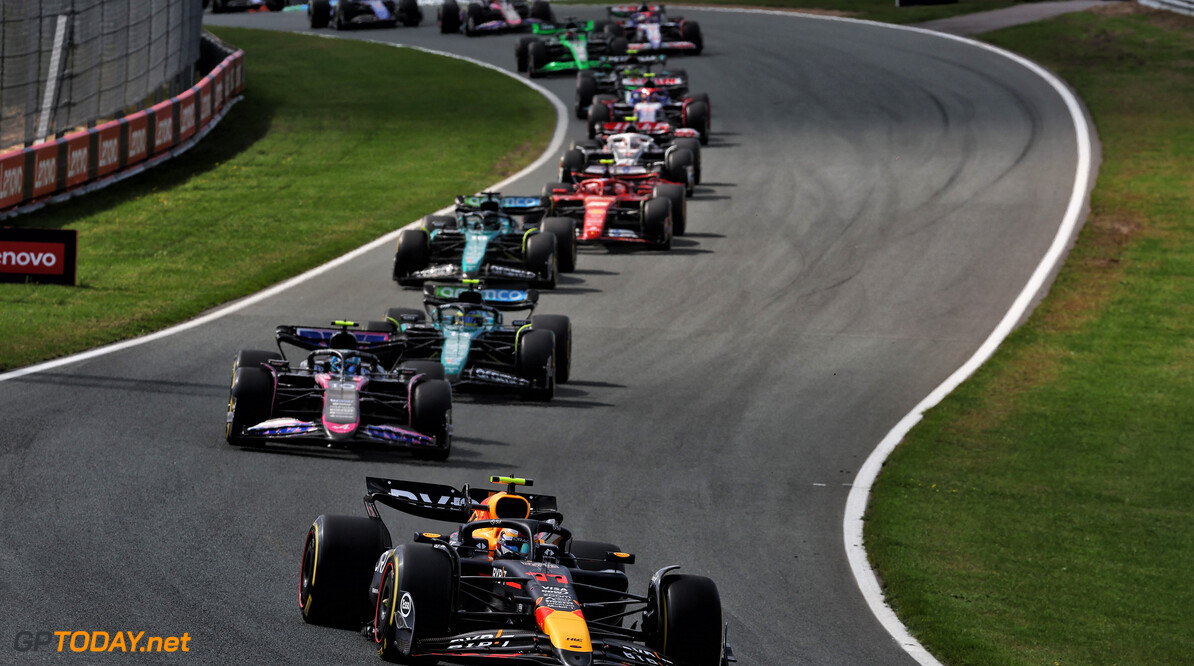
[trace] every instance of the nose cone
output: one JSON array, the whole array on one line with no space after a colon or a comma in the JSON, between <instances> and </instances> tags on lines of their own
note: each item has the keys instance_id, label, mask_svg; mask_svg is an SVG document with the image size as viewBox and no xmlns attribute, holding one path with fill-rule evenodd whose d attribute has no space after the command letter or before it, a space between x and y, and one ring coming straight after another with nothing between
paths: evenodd
<instances>
[{"instance_id":1,"label":"nose cone","mask_svg":"<svg viewBox=\"0 0 1194 666\"><path fill-rule=\"evenodd\" d=\"M592 666L592 652L583 652L573 651L556 648L553 650L559 662L565 666Z\"/></svg>"}]
</instances>

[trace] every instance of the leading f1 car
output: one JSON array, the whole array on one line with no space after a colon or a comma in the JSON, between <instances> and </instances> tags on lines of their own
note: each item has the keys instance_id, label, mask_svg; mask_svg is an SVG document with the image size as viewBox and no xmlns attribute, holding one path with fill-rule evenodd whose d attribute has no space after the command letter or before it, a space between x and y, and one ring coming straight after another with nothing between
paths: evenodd
<instances>
[{"instance_id":1,"label":"leading f1 car","mask_svg":"<svg viewBox=\"0 0 1194 666\"><path fill-rule=\"evenodd\" d=\"M384 660L402 663L502 663L571 666L725 666L735 659L727 643L718 587L710 578L677 572L679 565L666 566L652 575L645 594L631 594L625 568L636 558L610 543L576 539L563 522L555 497L518 492L518 487L533 485L530 479L491 477L491 482L507 486L500 491L367 477L366 516L320 515L311 526L304 545L300 572L300 610L306 622L361 630ZM378 510L378 504L424 519L456 524L448 531L420 531L411 542L395 546Z\"/></svg>"}]
</instances>

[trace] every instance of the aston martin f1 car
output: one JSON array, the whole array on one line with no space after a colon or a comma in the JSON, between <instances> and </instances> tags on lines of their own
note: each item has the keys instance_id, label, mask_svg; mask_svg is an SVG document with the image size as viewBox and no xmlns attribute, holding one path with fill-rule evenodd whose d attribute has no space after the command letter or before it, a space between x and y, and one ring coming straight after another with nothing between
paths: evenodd
<instances>
[{"instance_id":1,"label":"aston martin f1 car","mask_svg":"<svg viewBox=\"0 0 1194 666\"><path fill-rule=\"evenodd\" d=\"M611 33L628 39L632 51L643 53L667 53L700 54L703 49L703 39L700 26L696 21L686 20L682 17L666 18L665 6L660 4L610 6L607 10L611 22L609 29Z\"/></svg>"},{"instance_id":2,"label":"aston martin f1 car","mask_svg":"<svg viewBox=\"0 0 1194 666\"><path fill-rule=\"evenodd\" d=\"M672 203L678 196L683 202L684 192L682 185L658 182L645 191L640 183L616 177L586 178L579 183L550 183L544 186L544 194L551 202L551 215L565 216L582 221L577 240L582 244L613 243L641 244L657 250L670 250L675 229L684 229L684 223L676 224L677 214L683 221L684 203L677 210Z\"/></svg>"},{"instance_id":3,"label":"aston martin f1 car","mask_svg":"<svg viewBox=\"0 0 1194 666\"><path fill-rule=\"evenodd\" d=\"M553 17L549 3L545 0L534 0L529 4L524 0L476 0L466 3L462 9L457 0L444 0L438 11L438 21L441 33L452 34L460 32L462 28L466 36L473 36L525 30L538 23L552 23Z\"/></svg>"},{"instance_id":4,"label":"aston martin f1 car","mask_svg":"<svg viewBox=\"0 0 1194 666\"><path fill-rule=\"evenodd\" d=\"M456 387L511 391L532 399L549 400L554 396L556 384L567 382L570 377L572 332L569 318L561 315L532 314L538 302L538 292L532 289L506 288L484 288L475 280L459 285L424 285L424 309L392 308L387 311L387 322L393 332L391 339L403 343L401 359L408 363L415 360L432 361L442 365L441 373ZM509 319L504 315L510 312L526 312L521 318Z\"/></svg>"},{"instance_id":5,"label":"aston martin f1 car","mask_svg":"<svg viewBox=\"0 0 1194 666\"><path fill-rule=\"evenodd\" d=\"M495 192L485 192L478 195L457 197L454 215L425 217L420 227L400 231L393 269L393 280L404 286L417 285L429 280L446 280L464 278L481 278L490 283L501 281L528 282L539 288L555 288L558 272L573 272L576 259L574 233L567 220L543 220L546 208L540 197L504 197Z\"/></svg>"},{"instance_id":6,"label":"aston martin f1 car","mask_svg":"<svg viewBox=\"0 0 1194 666\"><path fill-rule=\"evenodd\" d=\"M310 0L307 6L310 27L314 29L327 27L330 23L337 30L359 27L373 26L394 27L400 23L405 26L412 27L419 25L424 17L417 0Z\"/></svg>"},{"instance_id":7,"label":"aston martin f1 car","mask_svg":"<svg viewBox=\"0 0 1194 666\"><path fill-rule=\"evenodd\" d=\"M698 181L697 157L700 153L699 143L694 139L680 139L665 147L655 143L649 136L632 133L611 135L602 141L576 141L561 157L559 164L559 181L566 183L578 182L586 178L614 176L635 181L640 184L653 185L661 181L674 183L683 187L686 194L691 196Z\"/></svg>"},{"instance_id":8,"label":"aston martin f1 car","mask_svg":"<svg viewBox=\"0 0 1194 666\"><path fill-rule=\"evenodd\" d=\"M391 370L383 356L394 357L401 342L390 340L389 330L354 331L355 323L338 321L331 327L278 326L276 336L279 351L241 350L235 357L224 435L231 444L245 446L273 441L316 442L330 446L379 445L408 449L420 457L439 460L447 458L451 447L451 386L416 364L401 365ZM298 364L292 364L284 354L288 345L308 352ZM369 328L386 328L383 323Z\"/></svg>"},{"instance_id":9,"label":"aston martin f1 car","mask_svg":"<svg viewBox=\"0 0 1194 666\"><path fill-rule=\"evenodd\" d=\"M517 492L519 486L532 486L532 479L492 477L490 482L507 486L501 491L370 477L366 478L365 516L320 515L310 527L303 549L299 586L301 615L306 622L361 630L383 659L403 663L502 663L569 666L726 666L735 660L727 642L719 591L711 578L678 572L679 565L664 566L651 577L645 595L631 593L625 569L636 558L611 543L576 539L565 526L554 496ZM395 545L379 513L378 504L424 519L455 524L448 530L416 532L412 542Z\"/></svg>"},{"instance_id":10,"label":"aston martin f1 car","mask_svg":"<svg viewBox=\"0 0 1194 666\"><path fill-rule=\"evenodd\" d=\"M600 56L625 55L628 49L627 39L611 36L600 30L594 21L580 21L570 18L563 25L551 24L536 24L532 28L536 36L521 37L516 44L515 52L517 71L526 73L531 77L540 77L555 73L585 70L598 66Z\"/></svg>"}]
</instances>

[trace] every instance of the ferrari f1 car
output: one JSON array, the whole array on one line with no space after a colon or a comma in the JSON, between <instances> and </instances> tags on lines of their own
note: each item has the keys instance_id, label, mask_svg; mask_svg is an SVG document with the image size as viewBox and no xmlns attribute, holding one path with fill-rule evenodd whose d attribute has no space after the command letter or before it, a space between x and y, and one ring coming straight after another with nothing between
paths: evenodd
<instances>
[{"instance_id":1,"label":"ferrari f1 car","mask_svg":"<svg viewBox=\"0 0 1194 666\"><path fill-rule=\"evenodd\" d=\"M655 571L644 595L630 593L625 567L636 559L611 543L576 539L563 523L555 497L518 492L518 486L531 486L533 480L491 476L491 482L507 486L501 491L370 477L366 479L365 516L320 515L309 528L303 551L299 585L301 614L306 622L361 630L383 659L403 663L502 663L571 666L726 666L735 660L728 645L718 589L710 578L677 572L678 564ZM412 542L394 545L389 531L379 516L378 503L419 518L456 524L449 533L426 531L416 533Z\"/></svg>"},{"instance_id":2,"label":"ferrari f1 car","mask_svg":"<svg viewBox=\"0 0 1194 666\"><path fill-rule=\"evenodd\" d=\"M634 5L610 6L607 11L611 22L608 29L612 34L628 39L631 50L641 53L669 53L700 54L703 49L703 39L699 23L679 17L669 18L665 16L665 6L661 4L650 4Z\"/></svg>"},{"instance_id":3,"label":"ferrari f1 car","mask_svg":"<svg viewBox=\"0 0 1194 666\"><path fill-rule=\"evenodd\" d=\"M661 181L679 184L687 195L691 195L698 180L697 160L700 153L699 143L694 139L678 139L666 147L656 144L649 136L632 133L612 135L601 141L575 141L569 150L562 154L559 164L559 181L566 183L578 182L586 178L615 176L651 186Z\"/></svg>"},{"instance_id":4,"label":"ferrari f1 car","mask_svg":"<svg viewBox=\"0 0 1194 666\"><path fill-rule=\"evenodd\" d=\"M372 26L395 27L400 23L405 26L412 27L419 25L424 17L417 0L310 0L307 6L310 27L315 29L327 27L330 23L337 30L358 27Z\"/></svg>"},{"instance_id":5,"label":"ferrari f1 car","mask_svg":"<svg viewBox=\"0 0 1194 666\"><path fill-rule=\"evenodd\" d=\"M312 441L332 446L349 446L368 443L409 449L418 457L440 460L448 456L451 446L451 386L416 364L401 365L391 370L384 357L394 357L401 342L390 340L389 331L354 331L355 323L337 321L332 328L293 326L278 326L276 335L279 351L242 350L235 356L226 423L226 437L230 444L245 446L274 441L299 442ZM301 362L292 365L283 352L285 344L307 351Z\"/></svg>"},{"instance_id":6,"label":"ferrari f1 car","mask_svg":"<svg viewBox=\"0 0 1194 666\"><path fill-rule=\"evenodd\" d=\"M516 44L515 52L517 70L533 77L540 77L555 73L585 70L598 66L600 56L625 55L628 49L627 39L611 36L599 30L594 21L580 21L569 18L563 25L537 24L532 27L535 35L520 38Z\"/></svg>"},{"instance_id":7,"label":"ferrari f1 car","mask_svg":"<svg viewBox=\"0 0 1194 666\"><path fill-rule=\"evenodd\" d=\"M444 0L438 11L438 21L441 33L452 34L460 32L462 28L466 36L473 36L531 29L532 25L539 23L551 23L553 19L549 3L545 0L534 0L529 4L523 0L476 0L466 3L463 8L456 0Z\"/></svg>"},{"instance_id":8,"label":"ferrari f1 car","mask_svg":"<svg viewBox=\"0 0 1194 666\"><path fill-rule=\"evenodd\" d=\"M495 192L485 192L478 195L457 197L454 215L425 217L420 227L400 231L398 239L392 277L401 286L417 285L432 279L482 278L491 283L499 281L528 282L539 288L555 288L558 272L572 272L575 268L576 255L573 229L567 220L543 220L546 207L539 197L504 197Z\"/></svg>"},{"instance_id":9,"label":"ferrari f1 car","mask_svg":"<svg viewBox=\"0 0 1194 666\"><path fill-rule=\"evenodd\" d=\"M424 310L409 308L392 308L387 311L387 322L393 333L391 339L403 343L401 359L409 363L413 360L433 361L443 366L441 372L454 386L512 391L531 399L550 400L554 395L556 384L567 382L570 377L572 331L569 318L561 315L532 314L538 302L538 291L513 288L482 288L476 280L460 285L424 285ZM527 312L522 318L508 320L504 315L509 312Z\"/></svg>"},{"instance_id":10,"label":"ferrari f1 car","mask_svg":"<svg viewBox=\"0 0 1194 666\"><path fill-rule=\"evenodd\" d=\"M613 243L641 244L657 250L670 250L675 229L684 230L684 190L682 185L659 182L645 188L643 183L616 177L586 178L578 183L550 183L544 186L544 196L550 200L551 215L565 216L582 221L577 240L582 244ZM682 202L675 208L673 203L677 198Z\"/></svg>"}]
</instances>

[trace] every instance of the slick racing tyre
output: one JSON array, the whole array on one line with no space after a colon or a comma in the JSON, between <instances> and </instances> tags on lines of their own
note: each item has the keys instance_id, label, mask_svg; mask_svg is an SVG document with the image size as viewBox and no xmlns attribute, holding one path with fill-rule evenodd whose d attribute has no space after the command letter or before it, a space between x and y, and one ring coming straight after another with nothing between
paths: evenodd
<instances>
[{"instance_id":1,"label":"slick racing tyre","mask_svg":"<svg viewBox=\"0 0 1194 666\"><path fill-rule=\"evenodd\" d=\"M300 607L303 618L307 623L355 629L368 622L373 610L370 606L369 589L372 582L373 570L382 553L390 547L390 535L381 521L365 517L334 515L321 515L315 520L308 533L303 551L300 579Z\"/></svg>"},{"instance_id":2,"label":"slick racing tyre","mask_svg":"<svg viewBox=\"0 0 1194 666\"><path fill-rule=\"evenodd\" d=\"M413 27L417 26L422 22L423 16L422 11L419 6L417 0L399 0L398 7L399 16L402 24L407 27Z\"/></svg>"},{"instance_id":3,"label":"slick racing tyre","mask_svg":"<svg viewBox=\"0 0 1194 666\"><path fill-rule=\"evenodd\" d=\"M587 124L588 138L593 139L602 132L604 123L611 120L611 110L604 102L616 102L616 98L611 95L597 95L592 99L587 118Z\"/></svg>"},{"instance_id":4,"label":"slick racing tyre","mask_svg":"<svg viewBox=\"0 0 1194 666\"><path fill-rule=\"evenodd\" d=\"M577 259L576 222L572 218L560 217L548 217L543 220L540 228L544 232L554 235L556 239L556 252L559 271L565 273L575 272Z\"/></svg>"},{"instance_id":5,"label":"slick racing tyre","mask_svg":"<svg viewBox=\"0 0 1194 666\"><path fill-rule=\"evenodd\" d=\"M678 138L673 140L673 145L676 149L687 148L693 155L694 184L701 184L701 147L700 143L697 139L687 138Z\"/></svg>"},{"instance_id":6,"label":"slick racing tyre","mask_svg":"<svg viewBox=\"0 0 1194 666\"><path fill-rule=\"evenodd\" d=\"M627 38L625 27L621 24L611 22L606 24L602 27L602 31L606 34L618 38Z\"/></svg>"},{"instance_id":7,"label":"slick racing tyre","mask_svg":"<svg viewBox=\"0 0 1194 666\"><path fill-rule=\"evenodd\" d=\"M459 32L461 27L460 13L458 3L454 0L444 0L443 4L439 7L437 14L437 21L439 25L441 34L454 34Z\"/></svg>"},{"instance_id":8,"label":"slick racing tyre","mask_svg":"<svg viewBox=\"0 0 1194 666\"><path fill-rule=\"evenodd\" d=\"M310 27L313 29L326 28L329 24L332 10L329 0L311 0L308 4L308 15Z\"/></svg>"},{"instance_id":9,"label":"slick racing tyre","mask_svg":"<svg viewBox=\"0 0 1194 666\"><path fill-rule=\"evenodd\" d=\"M386 315L386 321L391 324L392 329L397 331L400 324L413 317L415 323L422 323L426 321L426 312L420 309L401 307L387 308Z\"/></svg>"},{"instance_id":10,"label":"slick racing tyre","mask_svg":"<svg viewBox=\"0 0 1194 666\"><path fill-rule=\"evenodd\" d=\"M585 579L588 584L609 589L607 593L591 588L577 588L582 604L596 604L583 610L586 619L592 622L610 623L621 627L621 618L616 617L625 610L625 604L609 604L614 601L624 600L628 585L628 581L625 576L625 565L620 562L605 562L605 555L610 552L621 552L621 548L614 544L605 542L573 540L569 548L570 553L577 558L577 569L588 572L601 572L607 574L591 580Z\"/></svg>"},{"instance_id":11,"label":"slick racing tyre","mask_svg":"<svg viewBox=\"0 0 1194 666\"><path fill-rule=\"evenodd\" d=\"M515 46L516 64L517 71L521 73L526 73L528 66L528 50L530 44L537 41L537 38L525 36L518 39Z\"/></svg>"},{"instance_id":12,"label":"slick racing tyre","mask_svg":"<svg viewBox=\"0 0 1194 666\"><path fill-rule=\"evenodd\" d=\"M546 0L534 0L531 5L530 14L531 18L546 22L553 22L553 17L550 5Z\"/></svg>"},{"instance_id":13,"label":"slick racing tyre","mask_svg":"<svg viewBox=\"0 0 1194 666\"><path fill-rule=\"evenodd\" d=\"M378 653L385 661L404 661L402 639L411 642L448 635L451 609L449 604L453 591L452 565L448 555L428 544L411 543L399 545L383 569L373 621L374 637L378 645ZM397 636L397 627L405 624L414 628L403 637Z\"/></svg>"},{"instance_id":14,"label":"slick racing tyre","mask_svg":"<svg viewBox=\"0 0 1194 666\"><path fill-rule=\"evenodd\" d=\"M707 104L702 101L693 101L686 105L683 112L683 127L694 129L699 132L699 140L702 145L707 145L709 140L709 110Z\"/></svg>"},{"instance_id":15,"label":"slick racing tyre","mask_svg":"<svg viewBox=\"0 0 1194 666\"><path fill-rule=\"evenodd\" d=\"M476 28L484 22L482 6L476 2L470 2L466 9L466 16L464 26L465 35L471 37L481 34Z\"/></svg>"},{"instance_id":16,"label":"slick racing tyre","mask_svg":"<svg viewBox=\"0 0 1194 666\"><path fill-rule=\"evenodd\" d=\"M580 150L575 148L566 151L561 155L559 166L558 178L560 182L567 183L573 183L577 181L572 172L583 172L588 162L584 153Z\"/></svg>"},{"instance_id":17,"label":"slick racing tyre","mask_svg":"<svg viewBox=\"0 0 1194 666\"><path fill-rule=\"evenodd\" d=\"M238 369L246 367L260 367L272 360L284 360L282 354L277 351L267 350L239 350L234 360L233 371L234 378Z\"/></svg>"},{"instance_id":18,"label":"slick racing tyre","mask_svg":"<svg viewBox=\"0 0 1194 666\"><path fill-rule=\"evenodd\" d=\"M523 398L540 401L549 401L554 397L556 379L554 369L554 350L555 346L553 334L546 330L536 330L532 329L518 338L517 347L518 368L520 376L533 382L533 387L525 391Z\"/></svg>"},{"instance_id":19,"label":"slick racing tyre","mask_svg":"<svg viewBox=\"0 0 1194 666\"><path fill-rule=\"evenodd\" d=\"M530 77L537 78L547 74L543 69L549 62L547 46L542 40L536 39L528 44L527 49L527 72Z\"/></svg>"},{"instance_id":20,"label":"slick racing tyre","mask_svg":"<svg viewBox=\"0 0 1194 666\"><path fill-rule=\"evenodd\" d=\"M243 435L244 428L256 425L270 418L273 406L274 382L272 374L263 367L250 366L240 367L234 371L228 406L225 435L229 444L240 446L254 445L258 440Z\"/></svg>"},{"instance_id":21,"label":"slick racing tyre","mask_svg":"<svg viewBox=\"0 0 1194 666\"><path fill-rule=\"evenodd\" d=\"M543 289L554 289L557 284L557 274L558 264L556 239L554 235L540 232L530 235L526 242L524 261L524 267L528 270L534 272L538 277L532 282L532 286Z\"/></svg>"},{"instance_id":22,"label":"slick racing tyre","mask_svg":"<svg viewBox=\"0 0 1194 666\"><path fill-rule=\"evenodd\" d=\"M593 99L597 92L597 83L595 74L589 70L582 70L577 73L575 101L575 115L577 119L584 120L587 116L588 109Z\"/></svg>"},{"instance_id":23,"label":"slick racing tyre","mask_svg":"<svg viewBox=\"0 0 1194 666\"><path fill-rule=\"evenodd\" d=\"M629 43L627 39L623 37L615 37L610 41L609 50L611 55L618 56L627 55L629 48Z\"/></svg>"},{"instance_id":24,"label":"slick racing tyre","mask_svg":"<svg viewBox=\"0 0 1194 666\"><path fill-rule=\"evenodd\" d=\"M652 241L651 248L659 250L671 250L672 233L670 202L666 197L658 196L645 201L642 211L642 235Z\"/></svg>"},{"instance_id":25,"label":"slick racing tyre","mask_svg":"<svg viewBox=\"0 0 1194 666\"><path fill-rule=\"evenodd\" d=\"M699 23L695 21L686 20L681 22L681 34L682 40L691 42L696 46L695 53L699 55L703 50L703 39Z\"/></svg>"},{"instance_id":26,"label":"slick racing tyre","mask_svg":"<svg viewBox=\"0 0 1194 666\"><path fill-rule=\"evenodd\" d=\"M286 0L266 0L265 4L268 10L272 12L276 12L283 11L286 6Z\"/></svg>"},{"instance_id":27,"label":"slick racing tyre","mask_svg":"<svg viewBox=\"0 0 1194 666\"><path fill-rule=\"evenodd\" d=\"M437 446L433 449L415 449L415 456L420 459L438 461L446 460L451 453L451 386L447 381L440 379L426 379L415 385L410 397L411 427L422 434L434 437Z\"/></svg>"},{"instance_id":28,"label":"slick racing tyre","mask_svg":"<svg viewBox=\"0 0 1194 666\"><path fill-rule=\"evenodd\" d=\"M686 192L684 186L676 184L660 183L653 188L653 196L666 198L671 202L672 230L674 235L683 235L686 231ZM687 150L682 152L687 154Z\"/></svg>"},{"instance_id":29,"label":"slick racing tyre","mask_svg":"<svg viewBox=\"0 0 1194 666\"><path fill-rule=\"evenodd\" d=\"M427 267L430 258L428 233L422 229L404 229L399 234L395 256L393 275L394 280L401 286L411 286L420 284L422 279L409 277L411 274Z\"/></svg>"},{"instance_id":30,"label":"slick racing tyre","mask_svg":"<svg viewBox=\"0 0 1194 666\"><path fill-rule=\"evenodd\" d=\"M404 368L414 370L419 374L426 375L428 379L445 380L446 376L445 368L440 362L431 360L407 360L399 363L398 368L400 369Z\"/></svg>"},{"instance_id":31,"label":"slick racing tyre","mask_svg":"<svg viewBox=\"0 0 1194 666\"><path fill-rule=\"evenodd\" d=\"M535 315L531 317L532 330L550 330L554 336L555 375L557 383L561 384L569 382L572 348L572 331L569 317L561 315Z\"/></svg>"},{"instance_id":32,"label":"slick racing tyre","mask_svg":"<svg viewBox=\"0 0 1194 666\"><path fill-rule=\"evenodd\" d=\"M665 179L680 184L686 194L691 197L695 190L695 170L694 157L689 149L683 148L677 148L673 147L665 154L664 173ZM692 171L691 177L689 173L690 167ZM677 230L677 234L683 233ZM673 205L673 214L675 210Z\"/></svg>"},{"instance_id":33,"label":"slick racing tyre","mask_svg":"<svg viewBox=\"0 0 1194 666\"><path fill-rule=\"evenodd\" d=\"M694 666L720 666L722 654L723 622L719 593L713 581L706 577L682 574L669 574L661 581L655 616L656 624L649 645L673 661Z\"/></svg>"}]
</instances>

